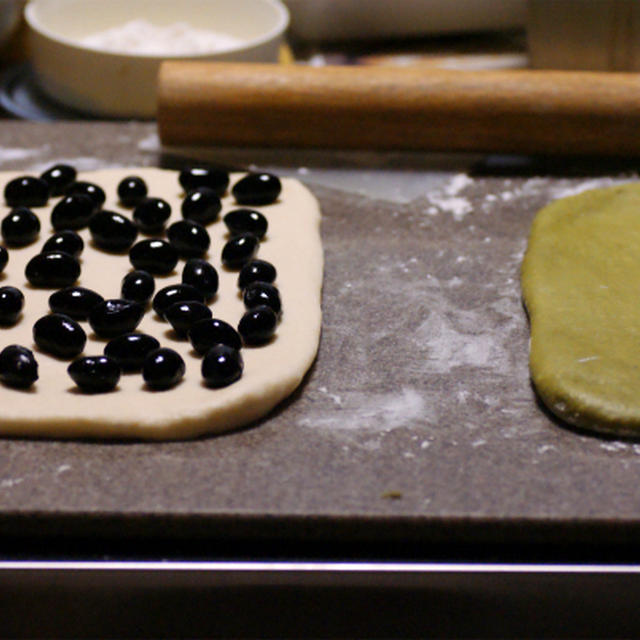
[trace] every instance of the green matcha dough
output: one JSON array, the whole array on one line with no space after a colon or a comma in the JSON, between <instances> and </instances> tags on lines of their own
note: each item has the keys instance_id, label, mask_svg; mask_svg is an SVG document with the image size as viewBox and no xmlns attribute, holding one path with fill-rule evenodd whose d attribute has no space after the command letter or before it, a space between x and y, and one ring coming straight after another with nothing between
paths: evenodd
<instances>
[{"instance_id":1,"label":"green matcha dough","mask_svg":"<svg viewBox=\"0 0 640 640\"><path fill-rule=\"evenodd\" d=\"M640 182L589 191L553 202L538 212L532 225L521 274L522 291L531 326L530 374L539 397L552 412L568 423L594 431L624 435L640 435Z\"/></svg>"}]
</instances>

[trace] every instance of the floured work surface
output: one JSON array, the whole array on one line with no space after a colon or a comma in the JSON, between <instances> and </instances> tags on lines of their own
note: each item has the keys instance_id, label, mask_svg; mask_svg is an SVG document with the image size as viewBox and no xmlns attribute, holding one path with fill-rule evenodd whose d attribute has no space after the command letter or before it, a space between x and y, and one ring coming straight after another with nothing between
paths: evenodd
<instances>
[{"instance_id":1,"label":"floured work surface","mask_svg":"<svg viewBox=\"0 0 640 640\"><path fill-rule=\"evenodd\" d=\"M638 177L633 173L602 168L599 175L538 174L510 177L492 174L470 178L459 167L444 173L439 164L415 157L416 167L391 156L389 167L430 187L428 192L404 202L390 190L387 197L377 189L378 199L332 187L309 157L301 176L320 200L325 264L322 337L317 361L293 400L248 430L186 442L97 444L87 442L0 440L0 530L16 534L89 533L117 536L183 536L360 540L447 541L608 541L630 539L639 532L637 489L640 478L640 448L635 442L590 436L558 425L538 402L529 380L527 319L522 304L518 275L534 213L554 199L587 188ZM145 144L154 129L144 125L12 125L3 129L5 148L13 149L12 168L46 167L52 160L86 158L112 164L157 165L164 160ZM385 164L375 156L367 166L380 167ZM247 151L246 165L257 159Z\"/></svg>"}]
</instances>

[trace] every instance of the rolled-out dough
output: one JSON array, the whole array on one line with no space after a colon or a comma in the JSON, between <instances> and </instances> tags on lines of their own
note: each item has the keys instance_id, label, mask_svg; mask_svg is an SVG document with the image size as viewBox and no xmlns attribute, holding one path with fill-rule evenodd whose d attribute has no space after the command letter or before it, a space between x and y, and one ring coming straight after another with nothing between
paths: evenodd
<instances>
[{"instance_id":1,"label":"rolled-out dough","mask_svg":"<svg viewBox=\"0 0 640 640\"><path fill-rule=\"evenodd\" d=\"M588 191L553 202L538 213L533 222L521 274L522 292L531 323L530 372L535 389L546 406L561 419L573 425L598 432L638 436L640 430L640 184L635 183Z\"/></svg>"},{"instance_id":2,"label":"rolled-out dough","mask_svg":"<svg viewBox=\"0 0 640 640\"><path fill-rule=\"evenodd\" d=\"M33 344L32 326L39 317L49 312L48 299L53 290L32 288L24 277L24 266L51 234L50 211L59 198L52 198L48 206L32 208L43 224L39 241L25 248L11 249L9 263L0 277L0 285L18 286L26 296L23 318L13 327L0 329L0 348L16 342L34 350L39 366L39 378L30 390L16 390L0 384L0 433L4 435L97 438L176 439L229 430L252 422L263 416L297 388L316 355L321 329L321 294L323 267L319 207L313 195L298 181L284 178L280 199L271 205L256 207L268 218L268 233L260 244L257 257L272 262L277 270L276 284L282 297L283 313L275 338L266 346L241 349L245 365L242 379L224 389L210 389L202 381L199 358L187 340L177 340L169 324L161 319L149 308L137 330L157 337L162 345L177 350L186 361L186 375L180 384L168 391L152 391L146 387L140 373L123 374L115 391L102 394L81 394L65 370L69 363L39 352ZM116 186L125 175L139 175L147 182L150 195L166 199L173 207L169 223L181 219L180 204L183 195L177 172L157 169L125 168L81 173L77 178L102 185L108 197L104 208L132 214L117 203ZM210 304L213 315L236 326L245 309L237 286L237 272L221 267L220 254L228 234L222 218L227 211L238 207L231 195L225 195L219 220L207 226L212 241L207 257L220 273L219 293ZM126 255L111 255L93 247L87 229L80 232L86 244L81 259L82 272L78 284L95 290L106 298L119 298L122 277L132 268ZM86 321L81 323L88 336L84 355L102 354L106 341L95 337ZM156 277L156 290L181 280L182 259L172 274ZM1 185L20 174L0 173ZM244 174L231 174L232 184ZM10 210L3 204L0 218Z\"/></svg>"}]
</instances>

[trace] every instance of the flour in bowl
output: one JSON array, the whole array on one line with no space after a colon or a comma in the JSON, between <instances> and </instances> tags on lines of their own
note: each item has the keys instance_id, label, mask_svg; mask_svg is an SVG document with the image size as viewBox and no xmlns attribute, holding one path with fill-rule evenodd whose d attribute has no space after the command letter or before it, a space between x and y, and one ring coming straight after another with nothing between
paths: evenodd
<instances>
[{"instance_id":1,"label":"flour in bowl","mask_svg":"<svg viewBox=\"0 0 640 640\"><path fill-rule=\"evenodd\" d=\"M193 55L214 52L239 47L243 41L228 34L193 27L185 22L178 22L166 25L157 25L142 19L137 19L87 36L81 41L84 45L114 52L123 53L165 55Z\"/></svg>"}]
</instances>

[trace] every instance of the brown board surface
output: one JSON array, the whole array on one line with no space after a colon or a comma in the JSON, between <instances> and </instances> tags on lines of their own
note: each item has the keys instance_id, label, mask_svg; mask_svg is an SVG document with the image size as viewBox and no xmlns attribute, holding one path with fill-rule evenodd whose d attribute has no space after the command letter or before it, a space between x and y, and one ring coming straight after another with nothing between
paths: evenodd
<instances>
[{"instance_id":1,"label":"brown board surface","mask_svg":"<svg viewBox=\"0 0 640 640\"><path fill-rule=\"evenodd\" d=\"M528 327L520 296L519 271L529 226L536 211L550 200L583 188L638 178L626 168L585 163L578 172L570 161L530 167L523 175L507 175L501 169L446 173L443 164L416 154L394 167L399 179L430 166L423 193L409 199L380 197L373 185L370 194L314 183L313 154L303 157L307 167L296 174L308 183L322 204L325 267L323 335L317 360L296 396L254 427L221 436L169 443L104 443L0 438L0 533L46 535L59 533L197 537L382 540L593 541L604 535L621 542L633 538L640 527L640 443L594 437L569 430L552 419L538 404L527 374ZM77 123L35 124L0 122L0 170L41 168L58 160L77 161L81 167L178 164L175 157L158 152L152 124ZM248 166L254 159L248 151L235 150L232 158ZM336 176L345 158L336 155ZM368 166L368 158L358 155L359 167Z\"/></svg>"}]
</instances>

